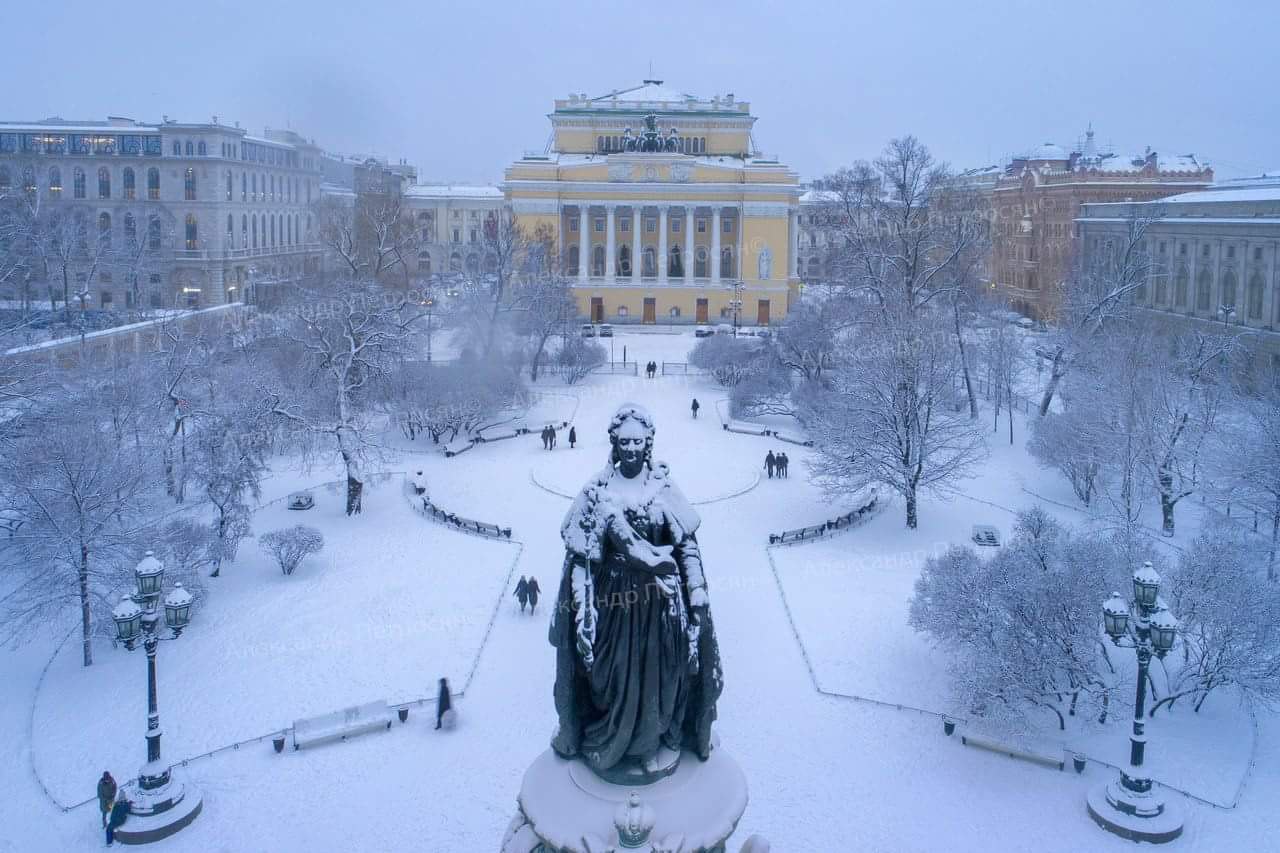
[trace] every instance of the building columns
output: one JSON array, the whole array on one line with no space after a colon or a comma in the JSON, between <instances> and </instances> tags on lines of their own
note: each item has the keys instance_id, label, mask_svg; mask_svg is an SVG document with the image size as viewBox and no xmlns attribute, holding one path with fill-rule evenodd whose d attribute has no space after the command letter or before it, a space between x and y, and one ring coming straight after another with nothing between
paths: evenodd
<instances>
[{"instance_id":1,"label":"building columns","mask_svg":"<svg viewBox=\"0 0 1280 853\"><path fill-rule=\"evenodd\" d=\"M715 285L720 282L720 261L721 247L720 243L721 225L721 208L716 204L712 209L712 233L711 250L709 260L711 284Z\"/></svg>"},{"instance_id":2,"label":"building columns","mask_svg":"<svg viewBox=\"0 0 1280 853\"><path fill-rule=\"evenodd\" d=\"M688 206L684 208L685 213L684 234L684 248L683 267L684 281L687 285L694 277L696 258L696 234L694 226L694 206Z\"/></svg>"},{"instance_id":3,"label":"building columns","mask_svg":"<svg viewBox=\"0 0 1280 853\"><path fill-rule=\"evenodd\" d=\"M638 288L641 284L643 261L643 232L642 227L643 209L640 205L632 206L632 215L631 226L632 230L631 271L631 283Z\"/></svg>"},{"instance_id":4,"label":"building columns","mask_svg":"<svg viewBox=\"0 0 1280 853\"><path fill-rule=\"evenodd\" d=\"M658 280L660 285L668 284L668 272L669 268L668 249L668 206L662 205L658 207L659 217L658 227L659 233L659 240L657 253L658 259Z\"/></svg>"},{"instance_id":5,"label":"building columns","mask_svg":"<svg viewBox=\"0 0 1280 853\"><path fill-rule=\"evenodd\" d=\"M589 273L591 261L591 240L592 226L589 205L580 203L578 207L579 211L579 256L578 278L581 285L585 286L589 279Z\"/></svg>"},{"instance_id":6,"label":"building columns","mask_svg":"<svg viewBox=\"0 0 1280 853\"><path fill-rule=\"evenodd\" d=\"M791 257L790 261L791 273L792 278L800 278L800 262L799 258L800 250L800 214L796 212L791 215L791 225L792 229L791 240Z\"/></svg>"},{"instance_id":7,"label":"building columns","mask_svg":"<svg viewBox=\"0 0 1280 853\"><path fill-rule=\"evenodd\" d=\"M615 217L616 205L611 202L606 204L606 237L604 277L606 282L611 284L616 281L616 267L617 261L616 252Z\"/></svg>"}]
</instances>

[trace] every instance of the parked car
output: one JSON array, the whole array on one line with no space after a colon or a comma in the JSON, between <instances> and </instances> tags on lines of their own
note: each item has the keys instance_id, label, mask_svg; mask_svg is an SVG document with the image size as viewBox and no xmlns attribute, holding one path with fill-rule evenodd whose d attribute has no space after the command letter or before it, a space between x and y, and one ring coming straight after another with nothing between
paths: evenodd
<instances>
[{"instance_id":1,"label":"parked car","mask_svg":"<svg viewBox=\"0 0 1280 853\"><path fill-rule=\"evenodd\" d=\"M728 335L733 335L733 326L730 324L722 324L717 325L715 329L715 334Z\"/></svg>"},{"instance_id":2,"label":"parked car","mask_svg":"<svg viewBox=\"0 0 1280 853\"><path fill-rule=\"evenodd\" d=\"M583 324L581 327L581 337L596 337L596 330L594 324Z\"/></svg>"},{"instance_id":3,"label":"parked car","mask_svg":"<svg viewBox=\"0 0 1280 853\"><path fill-rule=\"evenodd\" d=\"M288 498L288 508L291 510L308 510L314 507L314 499L311 493L303 491L299 492L291 493Z\"/></svg>"},{"instance_id":4,"label":"parked car","mask_svg":"<svg viewBox=\"0 0 1280 853\"><path fill-rule=\"evenodd\" d=\"M761 327L763 328L758 329L756 333L758 337L765 339L771 338L772 334L770 329L766 327Z\"/></svg>"},{"instance_id":5,"label":"parked car","mask_svg":"<svg viewBox=\"0 0 1280 853\"><path fill-rule=\"evenodd\" d=\"M705 324L698 324L695 328L694 333L696 338L701 338L713 336L715 333L714 329Z\"/></svg>"},{"instance_id":6,"label":"parked car","mask_svg":"<svg viewBox=\"0 0 1280 853\"><path fill-rule=\"evenodd\" d=\"M609 324L600 324L598 332L599 337L613 337L614 332L613 327Z\"/></svg>"}]
</instances>

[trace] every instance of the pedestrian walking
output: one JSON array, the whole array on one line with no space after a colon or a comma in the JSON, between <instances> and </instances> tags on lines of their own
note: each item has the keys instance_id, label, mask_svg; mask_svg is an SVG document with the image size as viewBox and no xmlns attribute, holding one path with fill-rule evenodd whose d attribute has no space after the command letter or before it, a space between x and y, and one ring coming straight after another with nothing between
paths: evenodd
<instances>
[{"instance_id":1,"label":"pedestrian walking","mask_svg":"<svg viewBox=\"0 0 1280 853\"><path fill-rule=\"evenodd\" d=\"M574 449L576 444L576 427L571 426L568 434L568 438L571 448Z\"/></svg>"},{"instance_id":2,"label":"pedestrian walking","mask_svg":"<svg viewBox=\"0 0 1280 853\"><path fill-rule=\"evenodd\" d=\"M540 433L540 436L543 444L544 450L549 448L548 428L544 426Z\"/></svg>"},{"instance_id":3,"label":"pedestrian walking","mask_svg":"<svg viewBox=\"0 0 1280 853\"><path fill-rule=\"evenodd\" d=\"M437 720L435 729L440 730L445 723L445 715L450 714L450 723L449 728L452 728L452 722L453 716L451 698L449 689L447 679L443 677L439 679L439 685L437 701Z\"/></svg>"},{"instance_id":4,"label":"pedestrian walking","mask_svg":"<svg viewBox=\"0 0 1280 853\"><path fill-rule=\"evenodd\" d=\"M696 398L693 398L691 406L692 415L693 419L697 419L699 408L700 410L700 405Z\"/></svg>"},{"instance_id":5,"label":"pedestrian walking","mask_svg":"<svg viewBox=\"0 0 1280 853\"><path fill-rule=\"evenodd\" d=\"M514 597L519 601L522 614L524 611L529 597L528 592L528 583L525 577L521 576L514 592Z\"/></svg>"},{"instance_id":6,"label":"pedestrian walking","mask_svg":"<svg viewBox=\"0 0 1280 853\"><path fill-rule=\"evenodd\" d=\"M550 448L554 449L556 444L557 438L557 434L554 426L548 426L549 434Z\"/></svg>"},{"instance_id":7,"label":"pedestrian walking","mask_svg":"<svg viewBox=\"0 0 1280 853\"><path fill-rule=\"evenodd\" d=\"M766 456L764 466L770 479L774 477L776 465L776 458L771 449Z\"/></svg>"},{"instance_id":8,"label":"pedestrian walking","mask_svg":"<svg viewBox=\"0 0 1280 853\"><path fill-rule=\"evenodd\" d=\"M789 478L789 472L788 468L789 464L789 458L785 452L780 453L776 460L780 467L780 476L783 478Z\"/></svg>"},{"instance_id":9,"label":"pedestrian walking","mask_svg":"<svg viewBox=\"0 0 1280 853\"><path fill-rule=\"evenodd\" d=\"M536 606L540 592L540 588L535 577L531 576L528 581L527 588L527 592L530 604L530 608L531 612L536 611Z\"/></svg>"},{"instance_id":10,"label":"pedestrian walking","mask_svg":"<svg viewBox=\"0 0 1280 853\"><path fill-rule=\"evenodd\" d=\"M97 796L102 817L103 827L107 825L110 813L118 792L117 783L108 771L104 771L97 785Z\"/></svg>"},{"instance_id":11,"label":"pedestrian walking","mask_svg":"<svg viewBox=\"0 0 1280 853\"><path fill-rule=\"evenodd\" d=\"M115 831L126 822L129 812L130 804L126 797L120 797L111 808L105 829L107 846L112 846L115 839Z\"/></svg>"}]
</instances>

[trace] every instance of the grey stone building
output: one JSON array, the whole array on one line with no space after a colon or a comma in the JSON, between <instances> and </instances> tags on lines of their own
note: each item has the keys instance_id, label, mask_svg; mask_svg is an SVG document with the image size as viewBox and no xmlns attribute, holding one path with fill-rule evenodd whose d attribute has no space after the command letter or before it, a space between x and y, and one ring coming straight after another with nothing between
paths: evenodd
<instances>
[{"instance_id":1,"label":"grey stone building","mask_svg":"<svg viewBox=\"0 0 1280 853\"><path fill-rule=\"evenodd\" d=\"M1134 223L1138 222L1145 254L1152 261L1149 281L1134 293L1134 304L1175 324L1212 324L1248 332L1244 340L1254 354L1250 369L1280 370L1280 171L1252 178L1221 182L1208 189L1168 197L1157 201L1084 204L1076 221L1085 270L1128 242Z\"/></svg>"},{"instance_id":2,"label":"grey stone building","mask_svg":"<svg viewBox=\"0 0 1280 853\"><path fill-rule=\"evenodd\" d=\"M74 121L52 118L36 122L0 122L0 197L37 193L43 215L58 217L64 213L85 224L85 232L96 237L93 260L86 257L75 272L77 285L93 308L199 307L252 299L254 287L294 281L318 268L320 252L310 205L320 193L320 148L294 132L268 129L261 137L222 122L188 123L168 119L154 124L113 116L104 121ZM38 265L28 265L25 274L0 287L0 299L61 299L62 287L46 280Z\"/></svg>"}]
</instances>

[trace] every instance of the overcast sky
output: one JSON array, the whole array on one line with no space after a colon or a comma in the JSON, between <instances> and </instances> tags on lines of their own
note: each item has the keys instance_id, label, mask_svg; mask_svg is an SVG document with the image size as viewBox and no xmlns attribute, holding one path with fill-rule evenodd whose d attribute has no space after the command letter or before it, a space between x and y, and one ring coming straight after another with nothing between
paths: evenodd
<instances>
[{"instance_id":1,"label":"overcast sky","mask_svg":"<svg viewBox=\"0 0 1280 853\"><path fill-rule=\"evenodd\" d=\"M1013 152L1047 141L1071 145L1092 121L1100 144L1206 157L1224 178L1280 168L1280 2L1269 0L1060 2L963 0L858 0L826 6L746 0L588 3L427 2L238 0L155 3L7 0L0 69L6 82L0 119L101 118L111 114L147 119L238 121L258 134L264 126L291 126L330 150L405 158L417 164L421 181L495 181L510 160L546 145L552 100L577 90L596 95L639 83L650 71L673 88L704 97L729 92L752 103L758 145L809 178L877 152L889 138L911 132L958 169L998 162Z\"/></svg>"}]
</instances>

